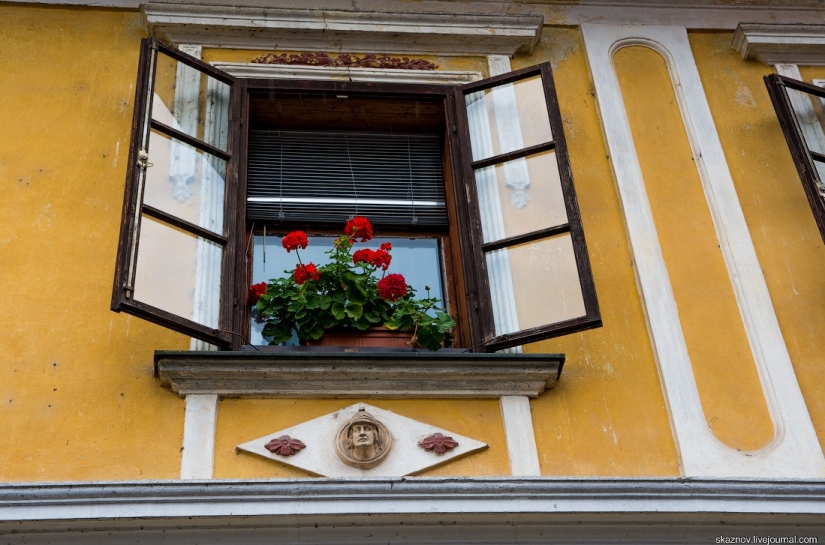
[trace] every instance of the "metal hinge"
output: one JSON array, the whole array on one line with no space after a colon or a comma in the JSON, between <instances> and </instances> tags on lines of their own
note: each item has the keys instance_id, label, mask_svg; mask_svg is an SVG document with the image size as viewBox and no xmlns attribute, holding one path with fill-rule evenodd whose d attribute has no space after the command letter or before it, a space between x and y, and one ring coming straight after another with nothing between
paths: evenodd
<instances>
[{"instance_id":1,"label":"metal hinge","mask_svg":"<svg viewBox=\"0 0 825 545\"><path fill-rule=\"evenodd\" d=\"M145 149L140 149L138 153L138 158L137 163L139 167L145 169L154 165L148 161L149 157L148 153Z\"/></svg>"}]
</instances>

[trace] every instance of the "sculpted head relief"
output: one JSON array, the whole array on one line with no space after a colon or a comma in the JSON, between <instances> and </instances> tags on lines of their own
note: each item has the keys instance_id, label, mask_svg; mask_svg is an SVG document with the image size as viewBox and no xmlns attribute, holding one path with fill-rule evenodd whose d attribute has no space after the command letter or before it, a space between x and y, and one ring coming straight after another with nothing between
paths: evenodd
<instances>
[{"instance_id":1,"label":"sculpted head relief","mask_svg":"<svg viewBox=\"0 0 825 545\"><path fill-rule=\"evenodd\" d=\"M384 425L378 421L362 407L340 430L336 437L336 451L341 460L347 465L363 469L369 469L381 463L389 452L392 445L392 437Z\"/></svg>"}]
</instances>

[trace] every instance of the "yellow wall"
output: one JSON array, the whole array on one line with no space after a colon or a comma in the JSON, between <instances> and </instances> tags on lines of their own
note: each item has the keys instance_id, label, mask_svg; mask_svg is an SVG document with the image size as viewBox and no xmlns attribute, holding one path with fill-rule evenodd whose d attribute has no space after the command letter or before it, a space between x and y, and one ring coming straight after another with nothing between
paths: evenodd
<instances>
[{"instance_id":1,"label":"yellow wall","mask_svg":"<svg viewBox=\"0 0 825 545\"><path fill-rule=\"evenodd\" d=\"M0 5L0 61L4 91L0 95L0 280L0 400L0 481L177 478L179 471L184 402L162 389L152 375L152 356L156 347L188 349L188 339L142 320L109 311L130 132L139 41L143 35L136 12Z\"/></svg>"},{"instance_id":2,"label":"yellow wall","mask_svg":"<svg viewBox=\"0 0 825 545\"><path fill-rule=\"evenodd\" d=\"M513 59L514 70L547 60L553 63L554 75L577 194L604 327L532 345L527 350L538 352L563 352L567 358L559 385L532 403L534 424L543 475L677 475L679 466L657 370L636 285L626 233L588 74L587 64L578 30L546 27L540 45L533 58L522 56Z\"/></svg>"},{"instance_id":3,"label":"yellow wall","mask_svg":"<svg viewBox=\"0 0 825 545\"><path fill-rule=\"evenodd\" d=\"M4 319L0 332L0 481L174 479L179 473L184 403L152 377L152 356L155 349L188 349L190 339L136 318L110 312L109 305L121 212L141 27L138 12L79 8L68 9L0 4L0 58L4 88L0 101L0 312ZM531 403L543 474L548 475L677 475L680 469L633 271L631 256L578 31L570 28L547 28L534 55L514 57L513 68L552 61L604 327L531 346L530 351L565 352L567 360L559 386ZM728 49L730 34L692 33L691 40L731 168L802 387L821 438L825 424L825 403L818 394L817 355L824 351L822 243L808 209L761 80L767 66L744 62ZM219 406L215 475L220 478L303 476L302 472L234 451L237 444L351 404L350 400L223 400ZM426 475L507 475L508 467L498 401L369 400L377 406L490 443L490 449L430 471ZM763 443L769 431L753 388L752 365L742 353L741 337L726 358L739 362L751 405L745 411L719 403L728 374L700 386L706 411L722 416L714 430L721 439L746 449ZM424 57L446 69L487 71L483 58ZM246 61L263 52L206 51L205 59ZM649 60L625 62L627 79L638 78ZM744 433L735 427L745 413L758 415ZM654 158L649 168L666 169L668 157ZM728 350L722 340L707 345ZM731 373L708 366L707 373Z\"/></svg>"},{"instance_id":4,"label":"yellow wall","mask_svg":"<svg viewBox=\"0 0 825 545\"><path fill-rule=\"evenodd\" d=\"M772 68L757 61L744 61L730 47L732 33L692 32L688 36L741 204L801 389L821 444L825 446L825 399L822 395L822 355L825 351L825 250L762 78L772 72ZM803 69L807 78L816 71Z\"/></svg>"}]
</instances>

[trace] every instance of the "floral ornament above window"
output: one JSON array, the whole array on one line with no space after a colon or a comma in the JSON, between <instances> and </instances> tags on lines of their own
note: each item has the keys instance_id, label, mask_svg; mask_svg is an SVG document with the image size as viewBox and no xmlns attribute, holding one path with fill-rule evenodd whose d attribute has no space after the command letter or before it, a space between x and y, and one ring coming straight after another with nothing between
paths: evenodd
<instances>
[{"instance_id":1,"label":"floral ornament above window","mask_svg":"<svg viewBox=\"0 0 825 545\"><path fill-rule=\"evenodd\" d=\"M298 262L294 270L285 272L288 276L253 285L249 290L249 304L254 306L265 325L261 334L275 345L289 341L295 332L302 341L319 340L327 329L342 328L364 331L371 327L382 326L391 330L410 331L410 345L434 350L451 345L454 319L438 306L439 299L428 297L421 299L415 299L415 291L399 273L386 273L392 260L390 243L381 244L377 250L361 249L352 252L354 245L372 240L374 230L366 217L356 216L346 223L343 235L335 240L333 248L326 253L331 257L330 263L319 267L312 263L302 263L299 249L305 249L308 244L306 233L299 231L291 232L282 239L282 244L288 253L295 251Z\"/></svg>"},{"instance_id":2,"label":"floral ornament above window","mask_svg":"<svg viewBox=\"0 0 825 545\"><path fill-rule=\"evenodd\" d=\"M400 58L383 55L368 54L361 57L349 54L340 54L334 57L322 52L314 53L310 51L298 54L289 54L285 53L278 55L271 53L255 58L250 62L258 64L301 65L312 66L345 67L418 70L434 70L438 66L424 59L410 59L406 57Z\"/></svg>"}]
</instances>

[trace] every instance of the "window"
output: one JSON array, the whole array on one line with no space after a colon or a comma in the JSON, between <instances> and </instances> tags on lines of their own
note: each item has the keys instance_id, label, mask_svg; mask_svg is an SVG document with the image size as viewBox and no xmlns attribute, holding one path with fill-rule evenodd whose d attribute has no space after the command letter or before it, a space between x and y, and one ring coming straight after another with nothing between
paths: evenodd
<instances>
[{"instance_id":1,"label":"window","mask_svg":"<svg viewBox=\"0 0 825 545\"><path fill-rule=\"evenodd\" d=\"M251 248L261 243L265 228L273 234L306 221L322 236L326 222L340 230L336 215L356 213L349 191L372 192L369 199L358 199L359 212L386 224L384 235L433 241L427 251L444 261L445 297L459 325L460 345L477 350L497 350L601 325L550 68L545 64L459 87L238 79L149 38L142 46L126 191L112 306L222 347L237 349L248 338L249 316L244 300L252 271ZM339 175L345 183L325 185L298 167L302 160L294 140L337 139L337 147L319 146L314 163L351 164L353 148L383 133L387 149L408 149L407 173L367 157L367 170L373 169L387 182L376 185L356 171ZM441 176L412 171L412 146L431 146L435 140L440 151ZM424 196L411 196L408 190L413 179L427 179ZM342 141L350 146L349 163L334 160ZM279 155L260 161L260 147L273 144ZM415 108L421 115L409 116L409 108Z\"/></svg>"},{"instance_id":2,"label":"window","mask_svg":"<svg viewBox=\"0 0 825 545\"><path fill-rule=\"evenodd\" d=\"M766 84L794 162L803 184L804 189L822 237L825 241L825 133L823 133L823 105L825 105L825 90L821 87L776 74L772 74L765 77Z\"/></svg>"}]
</instances>

